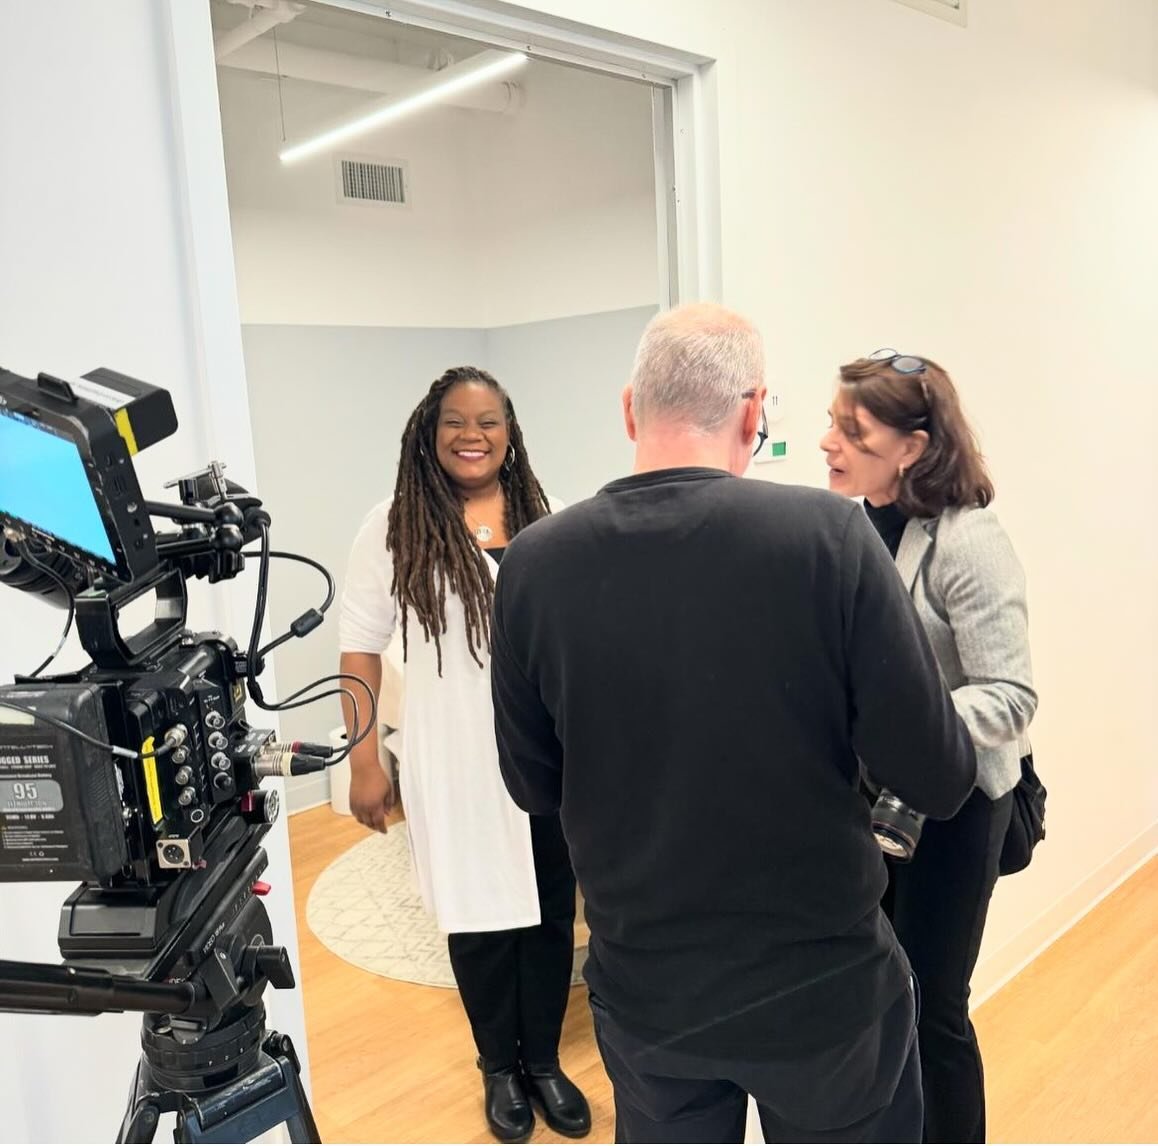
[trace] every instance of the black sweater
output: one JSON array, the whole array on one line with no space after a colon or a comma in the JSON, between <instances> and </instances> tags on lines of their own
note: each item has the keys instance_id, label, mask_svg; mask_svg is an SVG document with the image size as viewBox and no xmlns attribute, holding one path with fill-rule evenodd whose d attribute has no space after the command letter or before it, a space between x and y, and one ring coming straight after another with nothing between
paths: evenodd
<instances>
[{"instance_id":1,"label":"black sweater","mask_svg":"<svg viewBox=\"0 0 1158 1146\"><path fill-rule=\"evenodd\" d=\"M644 474L614 482L591 499L524 529L506 552L497 583L492 635L492 677L501 768L513 799L531 814L560 811L592 933L586 974L591 988L629 1031L693 1053L748 1058L834 1044L871 1025L907 985L908 965L878 907L887 876L858 784L858 755L876 781L934 817L951 817L974 786L976 759L908 596L859 505L825 492L734 479L718 470L686 469Z\"/></svg>"},{"instance_id":2,"label":"black sweater","mask_svg":"<svg viewBox=\"0 0 1158 1146\"><path fill-rule=\"evenodd\" d=\"M878 507L864 500L864 508L871 524L884 543L894 561L898 553L900 544L908 524L909 519L894 502Z\"/></svg>"}]
</instances>

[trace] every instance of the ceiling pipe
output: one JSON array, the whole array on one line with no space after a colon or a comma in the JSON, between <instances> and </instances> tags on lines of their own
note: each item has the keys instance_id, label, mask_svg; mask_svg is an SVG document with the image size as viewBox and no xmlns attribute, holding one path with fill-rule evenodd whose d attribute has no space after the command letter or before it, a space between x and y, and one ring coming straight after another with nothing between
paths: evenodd
<instances>
[{"instance_id":1,"label":"ceiling pipe","mask_svg":"<svg viewBox=\"0 0 1158 1146\"><path fill-rule=\"evenodd\" d=\"M275 54L272 41L255 40L232 53L221 66L271 75L279 74L284 78L313 82L384 95L391 95L411 90L420 82L429 81L437 72L349 54L306 47L281 41ZM525 91L518 83L496 81L448 96L447 105L502 114L514 112L523 107Z\"/></svg>"},{"instance_id":2,"label":"ceiling pipe","mask_svg":"<svg viewBox=\"0 0 1158 1146\"><path fill-rule=\"evenodd\" d=\"M232 0L250 9L250 17L216 38L214 43L216 60L218 64L243 47L277 26L291 21L304 10L305 5L287 0L260 1Z\"/></svg>"}]
</instances>

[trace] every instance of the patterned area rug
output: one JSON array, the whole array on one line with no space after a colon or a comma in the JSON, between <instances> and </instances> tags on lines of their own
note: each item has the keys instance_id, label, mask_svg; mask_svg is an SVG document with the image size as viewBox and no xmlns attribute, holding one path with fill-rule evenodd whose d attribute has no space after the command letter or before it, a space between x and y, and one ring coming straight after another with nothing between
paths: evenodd
<instances>
[{"instance_id":1,"label":"patterned area rug","mask_svg":"<svg viewBox=\"0 0 1158 1146\"><path fill-rule=\"evenodd\" d=\"M423 908L413 877L404 826L398 825L384 835L373 833L337 858L318 876L307 901L307 924L319 940L338 957L365 970L394 980L450 988L455 986L444 936ZM573 982L579 982L586 948L576 948Z\"/></svg>"}]
</instances>

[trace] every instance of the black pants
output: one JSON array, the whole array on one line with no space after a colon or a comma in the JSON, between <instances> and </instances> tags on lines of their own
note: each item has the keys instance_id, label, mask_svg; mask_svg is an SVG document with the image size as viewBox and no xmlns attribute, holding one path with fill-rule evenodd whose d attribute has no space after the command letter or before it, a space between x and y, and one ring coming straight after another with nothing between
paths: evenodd
<instances>
[{"instance_id":1,"label":"black pants","mask_svg":"<svg viewBox=\"0 0 1158 1146\"><path fill-rule=\"evenodd\" d=\"M463 1004L470 1022L479 1054L490 1069L513 1067L521 1062L528 1066L551 1066L557 1061L559 1041L571 983L574 954L575 881L558 816L531 816L531 837L542 922L533 927L502 931L451 934L448 938L450 960Z\"/></svg>"},{"instance_id":2,"label":"black pants","mask_svg":"<svg viewBox=\"0 0 1158 1146\"><path fill-rule=\"evenodd\" d=\"M919 986L920 1010L918 1029L925 1102L925 1142L985 1142L985 1110L983 1068L975 1032L969 1016L970 981L978 956L988 907L998 875L998 860L1011 813L1012 793L993 801L977 789L950 821L927 821L913 860L905 865L889 860L890 883L882 904L907 955Z\"/></svg>"},{"instance_id":3,"label":"black pants","mask_svg":"<svg viewBox=\"0 0 1158 1146\"><path fill-rule=\"evenodd\" d=\"M596 997L591 998L597 1041L615 1094L616 1143L741 1143L744 1139L748 1095L756 1101L765 1142L919 1142L922 1130L922 1097L913 994L908 990L890 1006L877 1024L842 1045L778 1060L741 1062L679 1053L646 1042L624 1030Z\"/></svg>"}]
</instances>

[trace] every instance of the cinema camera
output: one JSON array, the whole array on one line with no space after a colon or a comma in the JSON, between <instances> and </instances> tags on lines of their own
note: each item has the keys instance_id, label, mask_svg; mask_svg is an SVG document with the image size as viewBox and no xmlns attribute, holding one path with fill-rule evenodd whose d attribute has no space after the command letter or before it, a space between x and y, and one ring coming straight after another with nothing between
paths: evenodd
<instances>
[{"instance_id":1,"label":"cinema camera","mask_svg":"<svg viewBox=\"0 0 1158 1146\"><path fill-rule=\"evenodd\" d=\"M177 1114L176 1141L247 1141L284 1122L292 1141L319 1141L289 1037L265 1030L264 987L290 988L295 982L285 949L275 945L264 905L266 854L260 844L278 814L277 791L262 791L262 778L316 771L337 762L376 728L375 699L364 681L342 674L321 678L280 702L266 702L258 683L264 658L275 646L316 629L334 598L333 580L317 561L270 550L269 517L259 499L224 478L221 464L175 481L180 504L153 503L142 496L132 457L178 428L167 391L101 368L71 382L41 374L34 381L0 369L0 582L68 608L63 645L73 621L91 664L77 672L41 677L54 655L27 676L0 687L0 881L81 880L62 907L58 937L63 965L0 961L0 1010L60 1014L142 1011L142 1051L118 1141L151 1141L163 1112ZM266 710L288 709L342 693L353 702L357 734L339 757L323 746L273 743L271 731L250 727L245 717L246 694ZM221 633L186 630L188 578L222 581L241 573L248 557L259 559L257 602L247 651ZM271 557L298 560L319 570L328 583L326 601L298 618L287 632L260 648ZM155 593L154 619L136 634L122 634L118 619L130 603ZM177 528L156 533L153 518L167 518Z\"/></svg>"}]
</instances>

